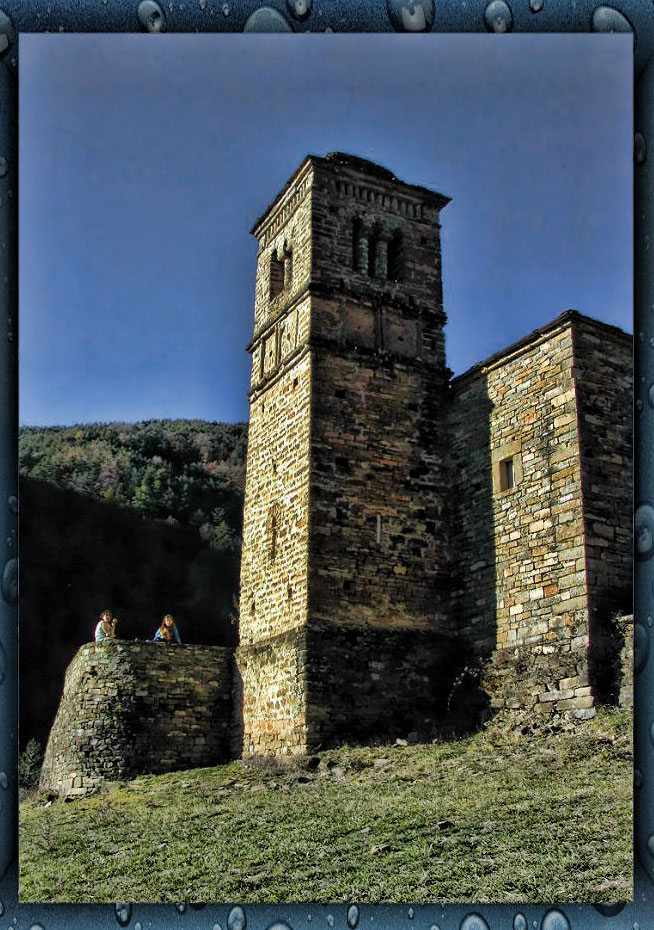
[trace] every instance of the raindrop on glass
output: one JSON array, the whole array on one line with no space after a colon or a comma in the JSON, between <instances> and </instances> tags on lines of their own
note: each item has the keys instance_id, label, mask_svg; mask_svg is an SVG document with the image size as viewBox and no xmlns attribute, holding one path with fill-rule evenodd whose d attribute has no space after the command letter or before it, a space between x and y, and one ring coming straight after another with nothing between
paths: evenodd
<instances>
[{"instance_id":1,"label":"raindrop on glass","mask_svg":"<svg viewBox=\"0 0 654 930\"><path fill-rule=\"evenodd\" d=\"M307 916L307 921L310 922L312 921L312 917L311 913L308 913Z\"/></svg>"},{"instance_id":2,"label":"raindrop on glass","mask_svg":"<svg viewBox=\"0 0 654 930\"><path fill-rule=\"evenodd\" d=\"M636 407L639 412L641 412L643 408L643 402L639 397L636 402Z\"/></svg>"},{"instance_id":3,"label":"raindrop on glass","mask_svg":"<svg viewBox=\"0 0 654 930\"><path fill-rule=\"evenodd\" d=\"M204 11L206 8L207 4L207 0L200 0L199 5L201 10Z\"/></svg>"},{"instance_id":4,"label":"raindrop on glass","mask_svg":"<svg viewBox=\"0 0 654 930\"><path fill-rule=\"evenodd\" d=\"M487 31L497 33L503 33L510 32L513 27L513 17L512 12L508 4L503 0L493 0L487 6L484 12L484 23Z\"/></svg>"},{"instance_id":5,"label":"raindrop on glass","mask_svg":"<svg viewBox=\"0 0 654 930\"><path fill-rule=\"evenodd\" d=\"M130 922L132 914L132 905L129 903L119 903L115 905L115 917L120 926L126 927Z\"/></svg>"},{"instance_id":6,"label":"raindrop on glass","mask_svg":"<svg viewBox=\"0 0 654 930\"><path fill-rule=\"evenodd\" d=\"M435 14L434 0L386 0L387 14L394 29L399 32L423 32L431 30L434 22Z\"/></svg>"},{"instance_id":7,"label":"raindrop on glass","mask_svg":"<svg viewBox=\"0 0 654 930\"><path fill-rule=\"evenodd\" d=\"M288 12L293 18L301 21L307 18L311 12L313 0L286 0L286 4Z\"/></svg>"},{"instance_id":8,"label":"raindrop on glass","mask_svg":"<svg viewBox=\"0 0 654 930\"><path fill-rule=\"evenodd\" d=\"M536 13L542 11L544 4L544 0L530 0L529 5L531 12Z\"/></svg>"},{"instance_id":9,"label":"raindrop on glass","mask_svg":"<svg viewBox=\"0 0 654 930\"><path fill-rule=\"evenodd\" d=\"M136 922L135 925L134 930L142 930L142 925L140 922Z\"/></svg>"},{"instance_id":10,"label":"raindrop on glass","mask_svg":"<svg viewBox=\"0 0 654 930\"><path fill-rule=\"evenodd\" d=\"M603 5L596 8L593 14L591 22L591 27L592 31L613 33L618 32L633 32L634 31L631 23L622 13L612 7Z\"/></svg>"},{"instance_id":11,"label":"raindrop on glass","mask_svg":"<svg viewBox=\"0 0 654 930\"><path fill-rule=\"evenodd\" d=\"M43 926L38 923L36 923L31 926L30 930L44 930Z\"/></svg>"},{"instance_id":12,"label":"raindrop on glass","mask_svg":"<svg viewBox=\"0 0 654 930\"><path fill-rule=\"evenodd\" d=\"M230 9L229 4L225 3L222 8L222 12L224 17L228 17L230 14Z\"/></svg>"},{"instance_id":13,"label":"raindrop on glass","mask_svg":"<svg viewBox=\"0 0 654 930\"><path fill-rule=\"evenodd\" d=\"M414 909L410 907L407 914L409 920L413 920L414 918Z\"/></svg>"},{"instance_id":14,"label":"raindrop on glass","mask_svg":"<svg viewBox=\"0 0 654 930\"><path fill-rule=\"evenodd\" d=\"M439 926L436 924L435 924L431 926L430 930L440 930Z\"/></svg>"},{"instance_id":15,"label":"raindrop on glass","mask_svg":"<svg viewBox=\"0 0 654 930\"><path fill-rule=\"evenodd\" d=\"M359 919L359 909L356 904L352 904L349 908L347 914L347 925L351 930L355 930L357 926Z\"/></svg>"},{"instance_id":16,"label":"raindrop on glass","mask_svg":"<svg viewBox=\"0 0 654 930\"><path fill-rule=\"evenodd\" d=\"M227 920L227 930L245 930L247 923L246 915L242 907L236 904L230 911Z\"/></svg>"},{"instance_id":17,"label":"raindrop on glass","mask_svg":"<svg viewBox=\"0 0 654 930\"><path fill-rule=\"evenodd\" d=\"M17 514L19 510L18 498L14 495L10 495L7 502L8 508L11 513Z\"/></svg>"},{"instance_id":18,"label":"raindrop on glass","mask_svg":"<svg viewBox=\"0 0 654 930\"><path fill-rule=\"evenodd\" d=\"M527 930L528 926L527 921L525 917L522 913L517 913L514 918L513 922L513 926L514 930Z\"/></svg>"},{"instance_id":19,"label":"raindrop on glass","mask_svg":"<svg viewBox=\"0 0 654 930\"><path fill-rule=\"evenodd\" d=\"M570 930L570 924L565 914L561 911L554 908L547 912L542 922L541 930Z\"/></svg>"},{"instance_id":20,"label":"raindrop on glass","mask_svg":"<svg viewBox=\"0 0 654 930\"><path fill-rule=\"evenodd\" d=\"M187 906L185 903L177 903L176 902L175 907L178 913L183 914L185 913Z\"/></svg>"},{"instance_id":21,"label":"raindrop on glass","mask_svg":"<svg viewBox=\"0 0 654 930\"><path fill-rule=\"evenodd\" d=\"M622 901L621 903L610 903L594 904L593 906L601 915L608 917L613 917L620 913L624 909L625 905Z\"/></svg>"},{"instance_id":22,"label":"raindrop on glass","mask_svg":"<svg viewBox=\"0 0 654 930\"><path fill-rule=\"evenodd\" d=\"M0 10L0 54L6 51L9 47L14 45L16 38L16 33L11 18L2 10Z\"/></svg>"},{"instance_id":23,"label":"raindrop on glass","mask_svg":"<svg viewBox=\"0 0 654 930\"><path fill-rule=\"evenodd\" d=\"M644 560L650 559L654 551L654 506L648 503L644 503L639 506L636 511L634 521L635 543L635 554L637 559Z\"/></svg>"},{"instance_id":24,"label":"raindrop on glass","mask_svg":"<svg viewBox=\"0 0 654 930\"><path fill-rule=\"evenodd\" d=\"M329 927L333 927L334 925L334 918L332 914L328 914L326 920Z\"/></svg>"},{"instance_id":25,"label":"raindrop on glass","mask_svg":"<svg viewBox=\"0 0 654 930\"><path fill-rule=\"evenodd\" d=\"M649 634L646 628L642 624L636 623L634 629L634 673L640 673L646 664L649 652L650 642Z\"/></svg>"},{"instance_id":26,"label":"raindrop on glass","mask_svg":"<svg viewBox=\"0 0 654 930\"><path fill-rule=\"evenodd\" d=\"M166 31L166 22L164 13L160 5L154 0L141 0L138 7L137 12L138 17L142 30L151 33L160 33Z\"/></svg>"},{"instance_id":27,"label":"raindrop on glass","mask_svg":"<svg viewBox=\"0 0 654 930\"><path fill-rule=\"evenodd\" d=\"M8 776L4 770L0 774L0 788L4 790L8 789L9 781Z\"/></svg>"},{"instance_id":28,"label":"raindrop on glass","mask_svg":"<svg viewBox=\"0 0 654 930\"><path fill-rule=\"evenodd\" d=\"M485 920L480 914L475 913L467 914L462 921L460 926L460 930L489 930L489 926Z\"/></svg>"},{"instance_id":29,"label":"raindrop on glass","mask_svg":"<svg viewBox=\"0 0 654 930\"><path fill-rule=\"evenodd\" d=\"M647 155L647 144L644 136L640 132L636 132L634 136L634 161L637 165L641 165L645 162Z\"/></svg>"},{"instance_id":30,"label":"raindrop on glass","mask_svg":"<svg viewBox=\"0 0 654 930\"><path fill-rule=\"evenodd\" d=\"M6 564L2 573L1 586L2 594L6 602L10 604L15 604L18 598L18 559L12 558Z\"/></svg>"},{"instance_id":31,"label":"raindrop on glass","mask_svg":"<svg viewBox=\"0 0 654 930\"><path fill-rule=\"evenodd\" d=\"M59 33L63 33L64 31L64 26L62 25L60 25L58 29Z\"/></svg>"},{"instance_id":32,"label":"raindrop on glass","mask_svg":"<svg viewBox=\"0 0 654 930\"><path fill-rule=\"evenodd\" d=\"M270 7L263 6L254 11L248 18L244 26L244 32L263 33L279 33L292 32L292 29L284 17L276 10Z\"/></svg>"}]
</instances>

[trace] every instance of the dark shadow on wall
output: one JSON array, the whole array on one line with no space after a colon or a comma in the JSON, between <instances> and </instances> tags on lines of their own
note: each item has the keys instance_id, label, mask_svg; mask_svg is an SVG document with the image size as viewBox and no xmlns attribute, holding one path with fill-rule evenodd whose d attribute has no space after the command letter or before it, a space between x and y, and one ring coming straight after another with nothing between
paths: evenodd
<instances>
[{"instance_id":1,"label":"dark shadow on wall","mask_svg":"<svg viewBox=\"0 0 654 930\"><path fill-rule=\"evenodd\" d=\"M102 503L44 482L21 478L20 543L21 584L19 621L20 627L20 746L32 737L45 744L61 696L65 670L81 644L92 640L99 613L106 607L119 617L118 636L123 639L151 639L164 613L170 612L177 618L184 643L232 646L236 641L236 628L231 621L234 596L238 589L239 554L223 554L208 548L195 528L145 520L114 504Z\"/></svg>"},{"instance_id":2,"label":"dark shadow on wall","mask_svg":"<svg viewBox=\"0 0 654 930\"><path fill-rule=\"evenodd\" d=\"M450 709L464 715L466 704L485 703L480 696L479 676L483 660L487 659L497 644L496 601L496 560L493 495L493 473L490 446L490 423L492 403L488 395L485 376L477 372L452 381L449 430L452 456L449 502L451 534L451 562L450 567L453 634L462 637L466 652L449 700Z\"/></svg>"}]
</instances>

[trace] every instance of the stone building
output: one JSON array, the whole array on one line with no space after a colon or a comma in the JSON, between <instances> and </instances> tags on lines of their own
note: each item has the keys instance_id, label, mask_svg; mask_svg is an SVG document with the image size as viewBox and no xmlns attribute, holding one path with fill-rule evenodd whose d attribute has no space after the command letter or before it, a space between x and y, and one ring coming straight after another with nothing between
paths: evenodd
<instances>
[{"instance_id":1,"label":"stone building","mask_svg":"<svg viewBox=\"0 0 654 930\"><path fill-rule=\"evenodd\" d=\"M439 217L449 198L430 190L401 182L389 171L361 158L335 153L324 157L308 156L252 229L259 242L256 287L240 602L240 642L235 652L217 647L116 643L84 645L69 667L60 709L50 735L41 780L42 790L69 796L84 794L105 780L203 765L248 753L303 753L340 742L426 733L451 712L458 686L482 670L481 685L490 704L577 717L593 716L596 702L625 702L630 694L633 643L630 622L632 573L632 337L571 310L453 380L445 362Z\"/></svg>"},{"instance_id":2,"label":"stone building","mask_svg":"<svg viewBox=\"0 0 654 930\"><path fill-rule=\"evenodd\" d=\"M458 670L492 656L485 678L493 703L590 715L596 699L612 700L619 690L624 631L612 618L631 604L631 336L571 311L452 381L445 360L439 215L450 199L437 192L402 182L383 167L350 155L331 153L325 157L307 156L252 230L259 242L255 304L240 606L240 644L236 652L235 752L301 752L342 740L419 730L441 715Z\"/></svg>"}]
</instances>

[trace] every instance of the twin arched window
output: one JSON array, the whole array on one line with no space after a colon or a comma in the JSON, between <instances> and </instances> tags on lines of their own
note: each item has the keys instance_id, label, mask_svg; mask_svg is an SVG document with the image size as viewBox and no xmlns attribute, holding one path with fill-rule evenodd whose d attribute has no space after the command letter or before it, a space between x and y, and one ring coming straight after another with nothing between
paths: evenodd
<instances>
[{"instance_id":1,"label":"twin arched window","mask_svg":"<svg viewBox=\"0 0 654 930\"><path fill-rule=\"evenodd\" d=\"M402 280L404 276L404 258L403 237L400 230L395 230L390 236L377 224L369 230L361 218L356 218L353 223L353 266L354 270L374 278L396 281Z\"/></svg>"}]
</instances>

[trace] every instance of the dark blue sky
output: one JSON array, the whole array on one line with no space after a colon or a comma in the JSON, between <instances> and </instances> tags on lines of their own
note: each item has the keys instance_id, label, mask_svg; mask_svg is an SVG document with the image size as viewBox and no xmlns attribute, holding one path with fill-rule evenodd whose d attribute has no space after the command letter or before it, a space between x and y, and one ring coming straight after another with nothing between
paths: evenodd
<instances>
[{"instance_id":1,"label":"dark blue sky","mask_svg":"<svg viewBox=\"0 0 654 930\"><path fill-rule=\"evenodd\" d=\"M443 268L449 366L458 373L571 307L632 332L632 35L593 35L56 35L21 35L20 118L20 423L33 425L185 417L225 420L246 420L249 358L244 348L251 336L256 245L248 230L306 154L342 150L377 160L405 181L432 187L453 198L442 214Z\"/></svg>"}]
</instances>

